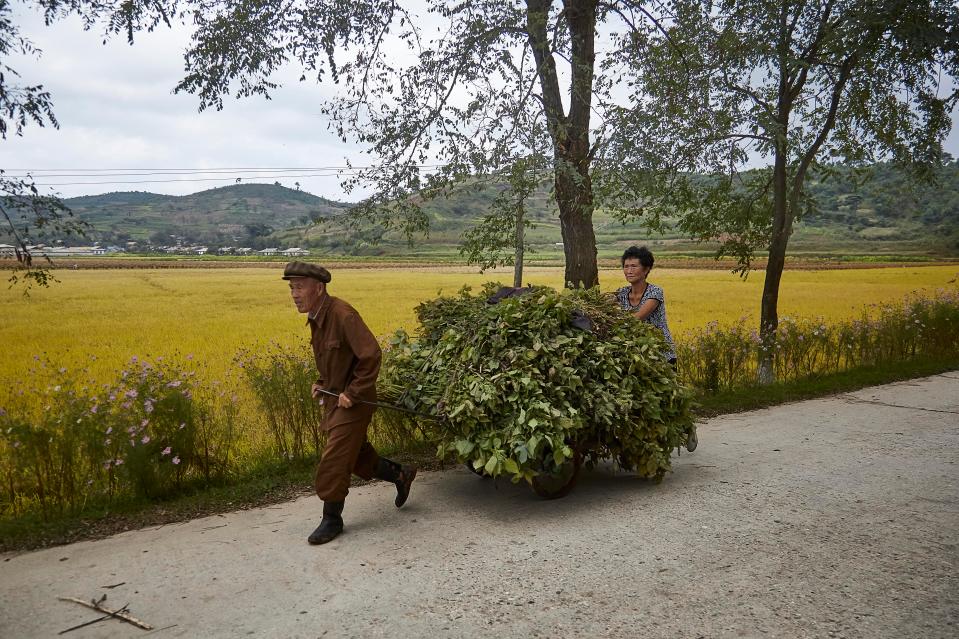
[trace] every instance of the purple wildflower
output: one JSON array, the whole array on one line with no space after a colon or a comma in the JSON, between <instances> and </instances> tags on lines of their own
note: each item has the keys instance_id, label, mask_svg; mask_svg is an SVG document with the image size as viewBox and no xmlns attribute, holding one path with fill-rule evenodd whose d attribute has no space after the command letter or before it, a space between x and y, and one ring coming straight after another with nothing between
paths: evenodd
<instances>
[{"instance_id":1,"label":"purple wildflower","mask_svg":"<svg viewBox=\"0 0 959 639\"><path fill-rule=\"evenodd\" d=\"M174 456L172 460L171 460L174 465L179 465L181 460L180 459L178 456Z\"/></svg>"},{"instance_id":2,"label":"purple wildflower","mask_svg":"<svg viewBox=\"0 0 959 639\"><path fill-rule=\"evenodd\" d=\"M161 456L169 455L171 452L171 447L167 446L169 447L167 447L161 451Z\"/></svg>"}]
</instances>

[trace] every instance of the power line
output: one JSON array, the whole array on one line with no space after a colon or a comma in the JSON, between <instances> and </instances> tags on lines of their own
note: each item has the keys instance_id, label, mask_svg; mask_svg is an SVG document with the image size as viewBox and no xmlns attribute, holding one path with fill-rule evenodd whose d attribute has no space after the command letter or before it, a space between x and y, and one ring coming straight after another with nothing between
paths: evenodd
<instances>
[{"instance_id":1,"label":"power line","mask_svg":"<svg viewBox=\"0 0 959 639\"><path fill-rule=\"evenodd\" d=\"M118 180L51 183L37 183L37 186L59 186L92 185L131 184L165 183L188 182L227 181L239 182L246 180L266 180L280 178L334 177L340 174L335 173L328 173L326 174L284 174L249 176L242 178L231 177L187 178L183 178L160 180L134 180L130 181Z\"/></svg>"},{"instance_id":2,"label":"power line","mask_svg":"<svg viewBox=\"0 0 959 639\"><path fill-rule=\"evenodd\" d=\"M162 170L154 171L146 170L142 171L86 173L34 173L14 174L10 177L24 178L26 177L49 178L82 177L96 178L101 177L123 177L197 175L211 175L261 173L266 173L280 175L285 175L293 171L325 171L354 172L361 169L308 168L304 167L296 170L264 169L239 169L235 170L223 169L197 171L175 170L166 171Z\"/></svg>"},{"instance_id":3,"label":"power line","mask_svg":"<svg viewBox=\"0 0 959 639\"><path fill-rule=\"evenodd\" d=\"M198 175L207 174L263 172L274 173L328 171L346 171L353 172L377 168L373 166L320 166L318 167L234 167L198 168L102 168L98 169L82 168L65 168L47 169L25 168L6 169L11 177L28 177L28 174L46 178L51 177L91 177L169 175ZM417 168L437 168L445 165L439 164L419 164Z\"/></svg>"},{"instance_id":4,"label":"power line","mask_svg":"<svg viewBox=\"0 0 959 639\"><path fill-rule=\"evenodd\" d=\"M227 167L205 168L108 168L8 169L11 178L25 178L41 180L35 183L42 187L123 185L220 181L251 182L259 180L276 180L280 179L342 177L356 174L361 171L377 168L372 166L327 166L323 167ZM49 182L45 180L61 178L86 178L82 181ZM442 164L420 164L417 168L432 169L443 166ZM128 180L108 178L133 178L170 178L166 179L146 179Z\"/></svg>"}]
</instances>

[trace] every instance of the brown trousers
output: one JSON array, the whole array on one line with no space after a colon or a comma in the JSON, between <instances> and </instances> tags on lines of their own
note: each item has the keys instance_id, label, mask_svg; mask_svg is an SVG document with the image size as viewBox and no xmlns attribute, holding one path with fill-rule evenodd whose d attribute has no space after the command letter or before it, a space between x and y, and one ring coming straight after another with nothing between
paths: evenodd
<instances>
[{"instance_id":1,"label":"brown trousers","mask_svg":"<svg viewBox=\"0 0 959 639\"><path fill-rule=\"evenodd\" d=\"M316 471L314 484L316 493L323 501L334 502L344 501L348 493L351 473L368 480L373 478L378 465L379 457L375 449L367 440L367 433L373 410L356 410L356 419L346 422L339 423L328 430L326 444Z\"/></svg>"}]
</instances>

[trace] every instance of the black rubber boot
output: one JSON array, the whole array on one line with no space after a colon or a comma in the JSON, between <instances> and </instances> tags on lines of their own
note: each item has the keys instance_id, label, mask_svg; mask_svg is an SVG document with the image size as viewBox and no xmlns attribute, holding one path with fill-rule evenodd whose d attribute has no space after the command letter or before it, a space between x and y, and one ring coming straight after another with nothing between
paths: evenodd
<instances>
[{"instance_id":1,"label":"black rubber boot","mask_svg":"<svg viewBox=\"0 0 959 639\"><path fill-rule=\"evenodd\" d=\"M692 452L695 451L698 445L698 440L697 433L695 427L694 427L691 433L688 434L687 439L686 447L688 452Z\"/></svg>"},{"instance_id":2,"label":"black rubber boot","mask_svg":"<svg viewBox=\"0 0 959 639\"><path fill-rule=\"evenodd\" d=\"M396 507L400 507L404 505L409 495L411 485L416 475L418 469L414 466L403 466L385 458L380 458L377 469L376 478L394 483L397 489L397 495L394 502Z\"/></svg>"},{"instance_id":3,"label":"black rubber boot","mask_svg":"<svg viewBox=\"0 0 959 639\"><path fill-rule=\"evenodd\" d=\"M325 544L331 541L341 533L343 529L343 524L342 513L344 506L344 502L324 502L323 511L323 518L320 524L308 538L308 542L313 545Z\"/></svg>"}]
</instances>

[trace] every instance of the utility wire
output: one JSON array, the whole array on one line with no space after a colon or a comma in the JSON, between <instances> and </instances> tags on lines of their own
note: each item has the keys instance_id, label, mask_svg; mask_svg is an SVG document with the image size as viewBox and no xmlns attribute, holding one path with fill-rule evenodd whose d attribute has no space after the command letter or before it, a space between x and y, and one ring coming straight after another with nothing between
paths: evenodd
<instances>
[{"instance_id":1,"label":"utility wire","mask_svg":"<svg viewBox=\"0 0 959 639\"><path fill-rule=\"evenodd\" d=\"M222 167L201 169L197 168L117 168L99 169L77 168L41 169L8 169L11 178L38 178L37 186L78 186L97 185L175 183L180 182L241 181L271 180L296 178L339 177L356 174L362 171L377 168L372 166L328 166L324 167ZM45 180L57 178L88 178L83 181L51 182ZM423 169L433 169L443 166L442 164L422 164L417 166ZM170 179L140 179L136 180L108 179L125 177L164 178Z\"/></svg>"},{"instance_id":2,"label":"utility wire","mask_svg":"<svg viewBox=\"0 0 959 639\"><path fill-rule=\"evenodd\" d=\"M223 171L250 170L265 170L269 171L290 170L298 171L303 170L356 169L375 168L375 165L363 165L345 166L334 165L311 167L307 166L285 167L270 166L252 167L208 167L204 168L192 167L169 168L157 167L93 168L86 167L72 168L61 167L48 169L30 168L10 168L9 171L29 171L33 172L44 171L89 171L93 172L114 171L173 171L196 172ZM424 164L415 165L421 167L430 167L445 166L445 164Z\"/></svg>"},{"instance_id":3,"label":"utility wire","mask_svg":"<svg viewBox=\"0 0 959 639\"><path fill-rule=\"evenodd\" d=\"M11 177L17 177L21 178L31 176L47 178L52 177L89 177L169 175L192 175L251 172L264 173L309 172L323 171L354 172L376 168L372 166L330 166L304 167L234 167L198 168L104 168L100 169L80 168L62 168L50 169L22 168L6 169ZM442 164L420 164L418 168L435 168L443 166Z\"/></svg>"},{"instance_id":4,"label":"utility wire","mask_svg":"<svg viewBox=\"0 0 959 639\"><path fill-rule=\"evenodd\" d=\"M187 182L228 181L241 182L245 180L266 180L280 178L334 177L340 174L334 173L326 173L324 174L283 174L248 176L240 178L232 177L187 178L165 179L94 181L49 183L45 182L38 182L36 186L58 186L91 185L130 184L164 183Z\"/></svg>"}]
</instances>

